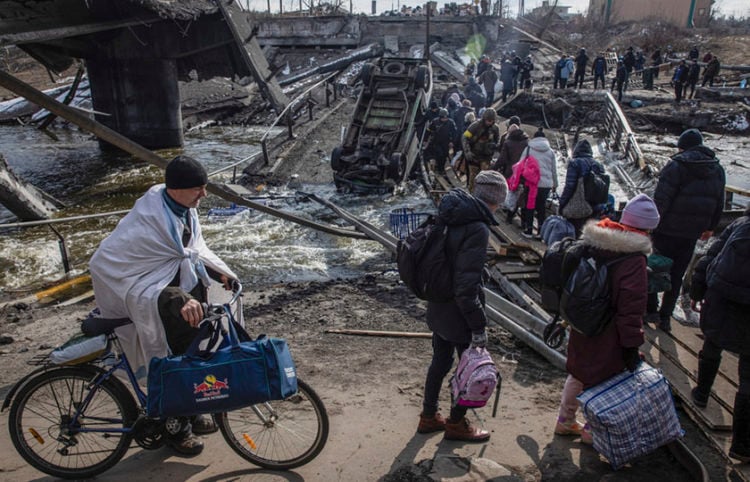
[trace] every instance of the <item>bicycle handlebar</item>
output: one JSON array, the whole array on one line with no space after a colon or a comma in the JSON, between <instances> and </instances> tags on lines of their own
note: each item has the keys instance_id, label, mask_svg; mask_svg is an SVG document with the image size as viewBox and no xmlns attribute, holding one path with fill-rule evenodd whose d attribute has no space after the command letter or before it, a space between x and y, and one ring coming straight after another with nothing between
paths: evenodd
<instances>
[{"instance_id":1,"label":"bicycle handlebar","mask_svg":"<svg viewBox=\"0 0 750 482\"><path fill-rule=\"evenodd\" d=\"M221 318L225 312L224 307L227 305L236 305L242 294L243 287L239 280L232 280L232 288L233 294L230 300L225 304L215 304L201 303L204 315L203 319L198 324L199 328L204 322L212 322Z\"/></svg>"}]
</instances>

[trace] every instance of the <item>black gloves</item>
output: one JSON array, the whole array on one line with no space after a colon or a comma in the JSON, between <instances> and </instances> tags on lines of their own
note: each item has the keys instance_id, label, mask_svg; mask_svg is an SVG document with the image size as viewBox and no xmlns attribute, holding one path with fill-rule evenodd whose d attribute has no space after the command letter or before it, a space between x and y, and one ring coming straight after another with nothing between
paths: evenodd
<instances>
[{"instance_id":1,"label":"black gloves","mask_svg":"<svg viewBox=\"0 0 750 482\"><path fill-rule=\"evenodd\" d=\"M632 347L630 348L623 348L623 354L622 352L623 359L625 366L631 373L636 370L641 361L641 357L637 347Z\"/></svg>"}]
</instances>

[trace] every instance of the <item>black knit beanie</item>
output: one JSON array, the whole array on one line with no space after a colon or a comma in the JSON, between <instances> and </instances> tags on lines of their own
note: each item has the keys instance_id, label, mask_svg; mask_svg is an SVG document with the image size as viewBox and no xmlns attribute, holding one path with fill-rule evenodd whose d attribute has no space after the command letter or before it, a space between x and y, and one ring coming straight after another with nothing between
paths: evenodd
<instances>
[{"instance_id":1,"label":"black knit beanie","mask_svg":"<svg viewBox=\"0 0 750 482\"><path fill-rule=\"evenodd\" d=\"M167 188L172 189L185 189L203 186L208 183L208 177L205 168L197 161L191 157L182 155L176 157L170 161L165 170L165 183Z\"/></svg>"},{"instance_id":2,"label":"black knit beanie","mask_svg":"<svg viewBox=\"0 0 750 482\"><path fill-rule=\"evenodd\" d=\"M684 131L680 136L677 145L678 148L684 150L704 144L702 135L699 130L692 128Z\"/></svg>"},{"instance_id":3,"label":"black knit beanie","mask_svg":"<svg viewBox=\"0 0 750 482\"><path fill-rule=\"evenodd\" d=\"M533 138L544 137L546 138L546 136L544 132L542 127L539 127L537 131L534 133Z\"/></svg>"}]
</instances>

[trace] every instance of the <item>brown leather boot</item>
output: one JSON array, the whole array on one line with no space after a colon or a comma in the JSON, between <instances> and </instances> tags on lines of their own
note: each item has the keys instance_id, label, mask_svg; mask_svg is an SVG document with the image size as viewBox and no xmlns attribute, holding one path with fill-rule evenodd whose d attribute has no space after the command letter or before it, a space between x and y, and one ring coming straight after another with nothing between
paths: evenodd
<instances>
[{"instance_id":1,"label":"brown leather boot","mask_svg":"<svg viewBox=\"0 0 750 482\"><path fill-rule=\"evenodd\" d=\"M489 432L480 428L472 426L467 418L464 417L456 422L448 419L445 424L445 431L444 438L448 440L456 440L470 442L485 442L491 437Z\"/></svg>"},{"instance_id":2,"label":"brown leather boot","mask_svg":"<svg viewBox=\"0 0 750 482\"><path fill-rule=\"evenodd\" d=\"M420 418L417 430L418 433L431 433L445 430L445 426L446 422L440 413L435 413L435 415L431 417L426 417L420 413Z\"/></svg>"}]
</instances>

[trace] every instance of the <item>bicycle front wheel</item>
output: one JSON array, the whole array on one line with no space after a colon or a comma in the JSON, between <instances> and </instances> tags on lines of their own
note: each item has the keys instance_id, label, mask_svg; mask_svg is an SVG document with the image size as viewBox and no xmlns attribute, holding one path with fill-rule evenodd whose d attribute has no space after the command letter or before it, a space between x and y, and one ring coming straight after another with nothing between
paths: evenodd
<instances>
[{"instance_id":1,"label":"bicycle front wheel","mask_svg":"<svg viewBox=\"0 0 750 482\"><path fill-rule=\"evenodd\" d=\"M125 455L133 435L126 428L131 427L138 415L137 407L131 395L122 383L112 378L98 385L91 385L102 370L91 366L55 369L44 372L28 381L19 391L12 403L8 423L11 439L17 451L30 464L37 469L52 476L69 479L89 478L101 473L115 465Z\"/></svg>"},{"instance_id":2,"label":"bicycle front wheel","mask_svg":"<svg viewBox=\"0 0 750 482\"><path fill-rule=\"evenodd\" d=\"M318 455L323 448L328 438L329 422L325 407L316 393L305 383L298 379L298 393L283 400L273 401L215 415L218 426L224 438L233 450L248 461L261 467L274 470L287 470L306 464Z\"/></svg>"}]
</instances>

